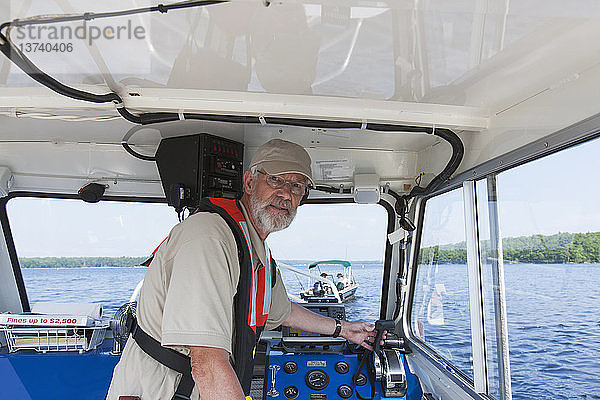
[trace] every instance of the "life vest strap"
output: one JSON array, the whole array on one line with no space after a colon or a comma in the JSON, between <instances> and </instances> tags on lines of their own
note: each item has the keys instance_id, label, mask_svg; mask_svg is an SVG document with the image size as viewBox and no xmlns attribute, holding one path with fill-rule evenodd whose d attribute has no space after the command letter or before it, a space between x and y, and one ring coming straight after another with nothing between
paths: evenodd
<instances>
[{"instance_id":1,"label":"life vest strap","mask_svg":"<svg viewBox=\"0 0 600 400\"><path fill-rule=\"evenodd\" d=\"M263 303L261 310L257 309L257 288L258 274L254 269L252 258L250 235L242 229L246 223L240 206L237 200L214 198L203 198L194 214L198 212L211 212L221 216L231 230L236 242L240 267L240 275L238 285L234 299L235 346L233 352L235 363L233 367L245 394L249 394L250 390L254 361L252 351L264 327L271 305L271 288L275 286L277 277L277 270L275 261L270 255L270 251L265 250L267 258L264 273ZM140 344L141 348L153 358L170 368L183 373L182 382L188 375L165 363L162 358L157 358L152 355L152 349L147 350ZM161 245L159 245L150 259L143 264L148 265ZM189 394L194 386L190 371L189 377L191 384ZM148 336L151 340L156 342L162 349L173 351L162 347L159 342ZM257 311L261 314L260 322L256 320ZM191 369L189 357L186 364ZM183 400L187 397L178 397Z\"/></svg>"},{"instance_id":2,"label":"life vest strap","mask_svg":"<svg viewBox=\"0 0 600 400\"><path fill-rule=\"evenodd\" d=\"M162 346L161 343L142 330L142 328L137 324L137 320L133 316L131 332L132 337L144 352L156 361L177 372L182 374L180 381L172 400L189 400L194 387L194 383L191 371L191 358L172 349Z\"/></svg>"}]
</instances>

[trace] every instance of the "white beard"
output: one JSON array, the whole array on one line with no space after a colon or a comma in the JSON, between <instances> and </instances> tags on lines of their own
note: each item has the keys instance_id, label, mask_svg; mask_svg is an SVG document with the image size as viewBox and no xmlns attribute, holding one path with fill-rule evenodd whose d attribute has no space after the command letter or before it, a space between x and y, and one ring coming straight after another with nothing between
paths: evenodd
<instances>
[{"instance_id":1,"label":"white beard","mask_svg":"<svg viewBox=\"0 0 600 400\"><path fill-rule=\"evenodd\" d=\"M271 196L268 200L262 201L260 200L254 190L249 197L250 208L259 229L266 234L284 229L290 225L296 214L296 210L292 205L290 200L283 199L275 195ZM288 209L288 214L279 214L271 213L268 209L268 205L274 205Z\"/></svg>"}]
</instances>

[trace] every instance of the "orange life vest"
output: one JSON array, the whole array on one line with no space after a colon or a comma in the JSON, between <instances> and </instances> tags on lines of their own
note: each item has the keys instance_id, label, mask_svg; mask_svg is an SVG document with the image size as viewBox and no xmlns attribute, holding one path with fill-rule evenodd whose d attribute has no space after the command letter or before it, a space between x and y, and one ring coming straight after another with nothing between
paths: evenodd
<instances>
[{"instance_id":1,"label":"orange life vest","mask_svg":"<svg viewBox=\"0 0 600 400\"><path fill-rule=\"evenodd\" d=\"M251 243L247 224L237 200L218 198L203 198L196 212L215 212L223 218L233 232L237 245L240 268L240 275L234 302L235 341L233 350L235 363L234 369L245 393L249 394L254 364L254 349L258 338L263 329L269 314L271 303L271 290L276 280L276 266L268 248L265 248L266 265L257 271L253 267L254 263L252 258Z\"/></svg>"},{"instance_id":2,"label":"orange life vest","mask_svg":"<svg viewBox=\"0 0 600 400\"><path fill-rule=\"evenodd\" d=\"M265 242L265 255L266 265L257 271L255 270L251 248L251 243L248 226L237 200L220 198L203 198L195 212L211 212L219 214L230 228L236 241L240 271L237 289L233 300L234 308L234 322L235 332L233 354L235 362L233 366L245 394L249 395L254 365L254 348L268 318L271 304L271 290L276 282L276 264ZM185 374L181 381L186 383L185 387L178 387L176 394L182 394L188 397L193 385L190 372L181 368L169 367ZM149 354L156 353L164 354L164 350L153 351L156 346L161 347L159 343L143 344L152 341L151 337L144 339L142 343L135 338L141 348ZM169 366L164 357L152 356L158 361ZM158 249L159 245L150 258L142 265L149 265ZM142 335L147 335L137 326ZM172 361L171 365L178 364ZM185 361L179 364L186 364Z\"/></svg>"}]
</instances>

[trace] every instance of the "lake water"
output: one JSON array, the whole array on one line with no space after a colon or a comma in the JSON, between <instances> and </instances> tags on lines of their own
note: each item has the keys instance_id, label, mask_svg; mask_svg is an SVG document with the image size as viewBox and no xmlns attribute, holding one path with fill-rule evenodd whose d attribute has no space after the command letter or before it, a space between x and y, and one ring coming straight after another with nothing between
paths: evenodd
<instances>
[{"instance_id":1,"label":"lake water","mask_svg":"<svg viewBox=\"0 0 600 400\"><path fill-rule=\"evenodd\" d=\"M506 274L508 318L513 396L517 399L600 399L600 265L506 265ZM105 319L109 319L120 305L128 300L135 286L144 276L145 268L79 268L69 269L54 268L50 269L23 269L23 275L31 303L50 301L99 303L103 305ZM446 325L429 327L427 337L440 347L448 347L441 353L450 358L455 354L470 354L469 319L461 290L452 290L452 285L461 286L464 265L441 266L438 271L442 278L446 277L448 291L444 300ZM381 264L353 265L354 276L360 286L355 300L346 304L348 319L359 319L371 322L378 318L382 275ZM305 276L298 278L283 270L284 279L289 292L296 294L307 285ZM470 360L454 357L453 362L470 374ZM444 334L444 328L452 334Z\"/></svg>"}]
</instances>

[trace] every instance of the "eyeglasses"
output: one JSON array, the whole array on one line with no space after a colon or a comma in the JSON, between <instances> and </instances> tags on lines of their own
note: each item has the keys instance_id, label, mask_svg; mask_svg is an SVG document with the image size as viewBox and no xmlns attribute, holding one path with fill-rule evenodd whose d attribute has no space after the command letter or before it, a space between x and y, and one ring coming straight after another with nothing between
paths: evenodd
<instances>
[{"instance_id":1,"label":"eyeglasses","mask_svg":"<svg viewBox=\"0 0 600 400\"><path fill-rule=\"evenodd\" d=\"M289 181L282 178L278 176L268 174L258 169L259 174L265 175L267 184L271 187L275 189L279 189L283 188L286 184L290 185L291 192L295 195L301 196L305 195L309 187L307 184L300 182Z\"/></svg>"}]
</instances>

